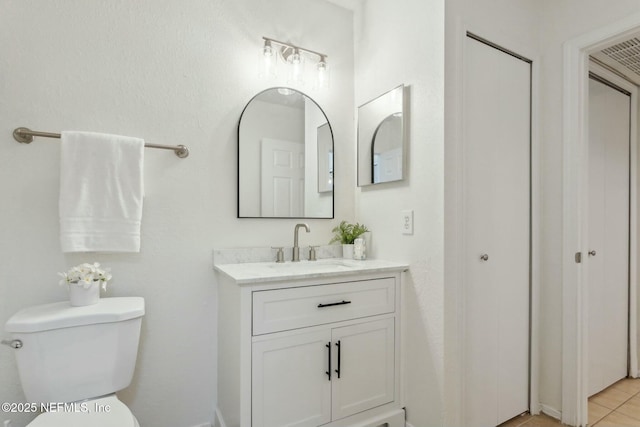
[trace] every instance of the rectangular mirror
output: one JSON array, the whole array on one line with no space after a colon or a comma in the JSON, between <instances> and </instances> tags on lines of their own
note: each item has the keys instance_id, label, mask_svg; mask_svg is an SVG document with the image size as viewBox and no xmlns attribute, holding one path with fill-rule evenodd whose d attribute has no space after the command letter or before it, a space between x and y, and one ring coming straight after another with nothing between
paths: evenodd
<instances>
[{"instance_id":1,"label":"rectangular mirror","mask_svg":"<svg viewBox=\"0 0 640 427\"><path fill-rule=\"evenodd\" d=\"M358 108L358 186L365 186L402 180L404 176L404 153L405 149L404 136L404 84L395 88L364 104Z\"/></svg>"}]
</instances>

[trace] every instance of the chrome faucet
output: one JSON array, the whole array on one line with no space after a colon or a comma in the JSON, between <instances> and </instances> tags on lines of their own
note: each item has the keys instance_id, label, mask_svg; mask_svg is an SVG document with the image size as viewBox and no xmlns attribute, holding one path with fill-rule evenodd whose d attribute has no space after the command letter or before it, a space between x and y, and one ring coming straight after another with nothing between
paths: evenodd
<instances>
[{"instance_id":1,"label":"chrome faucet","mask_svg":"<svg viewBox=\"0 0 640 427\"><path fill-rule=\"evenodd\" d=\"M306 230L306 232L310 232L310 229L308 225L304 223L300 223L295 226L294 235L294 245L292 249L292 262L299 262L300 260L300 252L299 254L300 249L298 243L298 232L300 227L304 227Z\"/></svg>"}]
</instances>

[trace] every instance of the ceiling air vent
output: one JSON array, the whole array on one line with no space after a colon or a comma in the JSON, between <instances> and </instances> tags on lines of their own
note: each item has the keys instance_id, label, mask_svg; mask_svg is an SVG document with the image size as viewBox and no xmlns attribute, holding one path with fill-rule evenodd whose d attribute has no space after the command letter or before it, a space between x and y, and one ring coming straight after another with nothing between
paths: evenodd
<instances>
[{"instance_id":1,"label":"ceiling air vent","mask_svg":"<svg viewBox=\"0 0 640 427\"><path fill-rule=\"evenodd\" d=\"M600 51L605 55L637 74L640 75L640 38L633 38Z\"/></svg>"}]
</instances>

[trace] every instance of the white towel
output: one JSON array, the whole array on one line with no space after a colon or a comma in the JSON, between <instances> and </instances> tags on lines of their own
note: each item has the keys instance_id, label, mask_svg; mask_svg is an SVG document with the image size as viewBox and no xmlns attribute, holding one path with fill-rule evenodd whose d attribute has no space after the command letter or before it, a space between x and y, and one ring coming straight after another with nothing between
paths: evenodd
<instances>
[{"instance_id":1,"label":"white towel","mask_svg":"<svg viewBox=\"0 0 640 427\"><path fill-rule=\"evenodd\" d=\"M137 138L89 132L66 131L61 134L61 163L59 204L61 247L63 252L140 252L140 233L143 199L143 172L144 140Z\"/></svg>"}]
</instances>

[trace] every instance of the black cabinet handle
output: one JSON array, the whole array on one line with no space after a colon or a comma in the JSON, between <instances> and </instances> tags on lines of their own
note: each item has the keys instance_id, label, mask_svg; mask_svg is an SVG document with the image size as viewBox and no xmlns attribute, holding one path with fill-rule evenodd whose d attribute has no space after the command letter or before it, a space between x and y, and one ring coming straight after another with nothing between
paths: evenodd
<instances>
[{"instance_id":1,"label":"black cabinet handle","mask_svg":"<svg viewBox=\"0 0 640 427\"><path fill-rule=\"evenodd\" d=\"M351 304L351 301L350 301L342 300L344 301L334 303L322 304L322 303L317 306L319 308L329 307L334 306L342 305Z\"/></svg>"},{"instance_id":2,"label":"black cabinet handle","mask_svg":"<svg viewBox=\"0 0 640 427\"><path fill-rule=\"evenodd\" d=\"M338 365L336 370L335 371L337 374L338 379L340 379L341 361L341 343L339 339L335 345L337 346L338 350L338 359L337 363Z\"/></svg>"},{"instance_id":3,"label":"black cabinet handle","mask_svg":"<svg viewBox=\"0 0 640 427\"><path fill-rule=\"evenodd\" d=\"M328 342L325 347L329 348L328 349L328 371L326 371L326 373L328 376L328 380L331 381L331 342Z\"/></svg>"}]
</instances>

